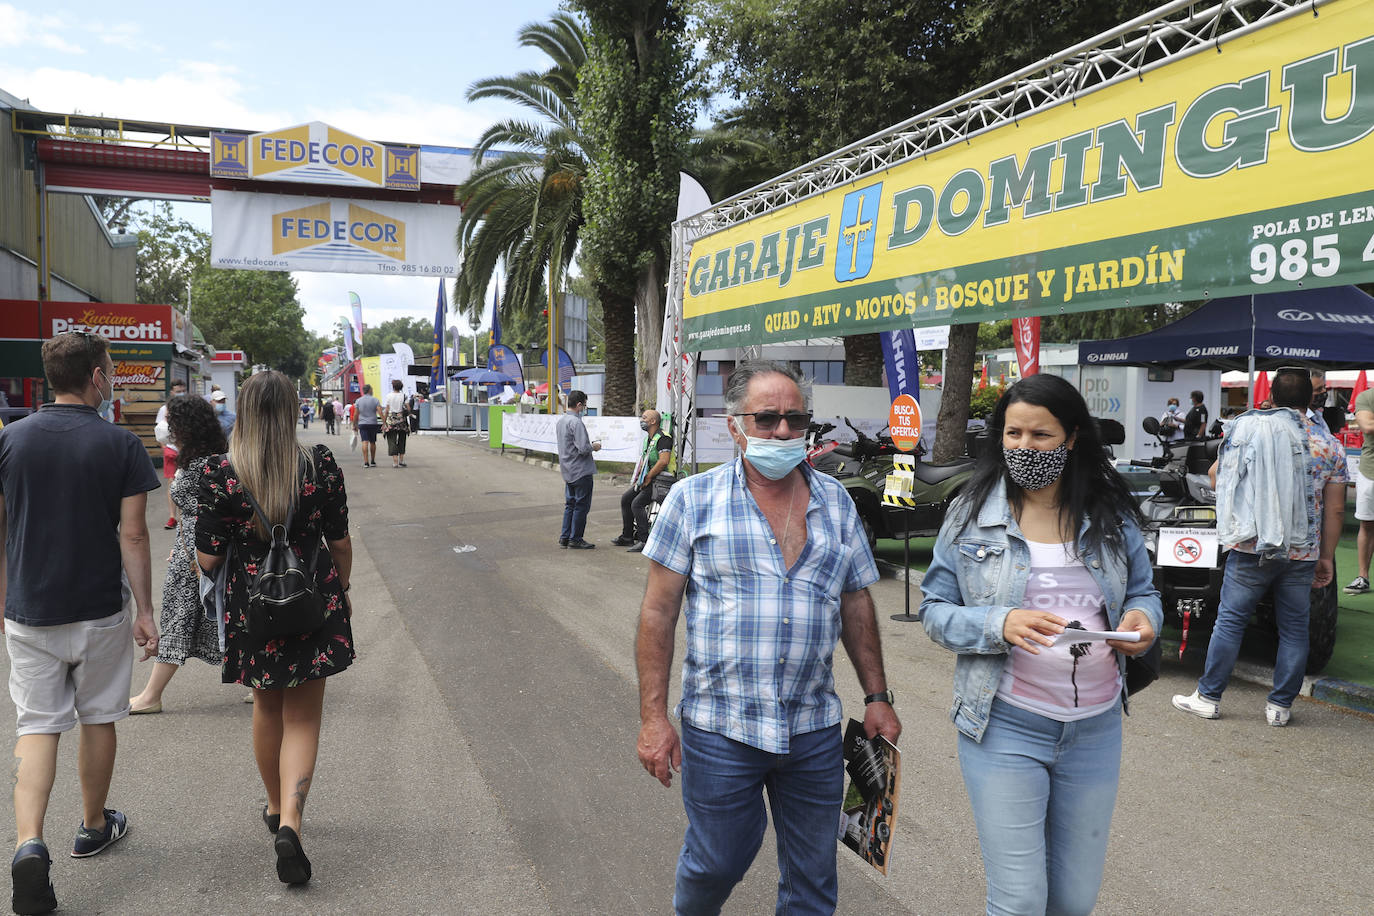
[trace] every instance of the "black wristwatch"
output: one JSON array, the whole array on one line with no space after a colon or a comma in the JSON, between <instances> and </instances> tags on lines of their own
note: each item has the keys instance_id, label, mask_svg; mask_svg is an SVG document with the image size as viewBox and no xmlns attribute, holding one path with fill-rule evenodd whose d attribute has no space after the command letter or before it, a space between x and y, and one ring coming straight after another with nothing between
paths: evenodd
<instances>
[{"instance_id":1,"label":"black wristwatch","mask_svg":"<svg viewBox=\"0 0 1374 916\"><path fill-rule=\"evenodd\" d=\"M893 691L890 688L883 692L866 695L864 699L865 706L876 702L883 702L892 705L895 699Z\"/></svg>"}]
</instances>

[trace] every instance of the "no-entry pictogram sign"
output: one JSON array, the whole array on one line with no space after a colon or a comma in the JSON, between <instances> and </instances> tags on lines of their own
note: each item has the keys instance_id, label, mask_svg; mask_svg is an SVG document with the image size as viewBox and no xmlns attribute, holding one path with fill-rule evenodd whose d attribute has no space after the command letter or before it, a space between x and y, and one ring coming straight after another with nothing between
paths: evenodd
<instances>
[{"instance_id":1,"label":"no-entry pictogram sign","mask_svg":"<svg viewBox=\"0 0 1374 916\"><path fill-rule=\"evenodd\" d=\"M892 402L889 418L889 430L895 446L902 451L911 451L915 449L920 439L921 427L921 411L918 402L910 394L901 394Z\"/></svg>"}]
</instances>

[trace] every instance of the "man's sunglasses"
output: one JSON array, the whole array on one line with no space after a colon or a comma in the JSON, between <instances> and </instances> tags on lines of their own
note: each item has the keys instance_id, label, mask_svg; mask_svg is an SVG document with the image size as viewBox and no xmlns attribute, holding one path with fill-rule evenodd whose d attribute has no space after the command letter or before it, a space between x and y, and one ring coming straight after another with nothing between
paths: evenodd
<instances>
[{"instance_id":1,"label":"man's sunglasses","mask_svg":"<svg viewBox=\"0 0 1374 916\"><path fill-rule=\"evenodd\" d=\"M811 412L795 411L783 413L765 410L761 411L733 414L733 416L746 416L753 417L756 428L763 432L772 432L778 425L780 420L785 419L791 431L806 430L809 426L813 415Z\"/></svg>"}]
</instances>

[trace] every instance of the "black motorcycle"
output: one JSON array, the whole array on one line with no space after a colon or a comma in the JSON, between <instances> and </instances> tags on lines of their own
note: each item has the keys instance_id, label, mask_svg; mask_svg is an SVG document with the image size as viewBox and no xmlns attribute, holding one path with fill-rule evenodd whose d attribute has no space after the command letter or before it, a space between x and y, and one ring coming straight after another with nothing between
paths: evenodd
<instances>
[{"instance_id":1,"label":"black motorcycle","mask_svg":"<svg viewBox=\"0 0 1374 916\"><path fill-rule=\"evenodd\" d=\"M848 443L827 442L822 437L834 428L832 424L814 425L808 433L809 455L813 467L838 479L854 501L871 547L880 538L899 539L934 536L938 533L950 504L971 476L974 462L972 457L938 465L920 460L925 450L918 445L914 468L913 505L909 507L888 506L882 502L887 477L894 468L893 456L901 453L888 435L869 436L845 418L844 422L856 435L855 441Z\"/></svg>"},{"instance_id":2,"label":"black motorcycle","mask_svg":"<svg viewBox=\"0 0 1374 916\"><path fill-rule=\"evenodd\" d=\"M1161 431L1157 418L1147 416L1141 427L1160 441L1163 454L1148 460L1132 461L1123 476L1142 499L1141 508L1146 521L1143 535L1154 565L1154 584L1161 594L1166 618L1181 626L1184 646L1200 631L1210 634L1218 608L1227 551L1217 548L1215 562L1203 562L1210 551L1207 544L1216 540L1216 497L1207 472L1217 458L1221 439L1169 441L1168 433ZM1311 590L1308 673L1317 674L1327 665L1334 650L1338 604L1335 572L1329 585ZM1272 596L1266 594L1256 609L1254 624L1276 635ZM1174 557L1160 558L1161 529L1185 529L1166 539L1174 548Z\"/></svg>"}]
</instances>

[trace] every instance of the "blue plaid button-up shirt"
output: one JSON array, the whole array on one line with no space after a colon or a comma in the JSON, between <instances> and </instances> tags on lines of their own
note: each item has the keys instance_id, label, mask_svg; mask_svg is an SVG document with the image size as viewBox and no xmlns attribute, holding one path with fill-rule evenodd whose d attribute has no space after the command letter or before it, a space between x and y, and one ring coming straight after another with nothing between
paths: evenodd
<instances>
[{"instance_id":1,"label":"blue plaid button-up shirt","mask_svg":"<svg viewBox=\"0 0 1374 916\"><path fill-rule=\"evenodd\" d=\"M853 501L835 479L802 465L811 493L806 509L807 543L793 568L787 569L770 526L747 486L741 458L684 480L670 490L643 551L646 556L687 579L685 598L686 642L679 718L689 724L774 754L788 753L790 738L840 723L842 707L833 686L832 659L841 632L840 595L862 589L879 580L878 572Z\"/></svg>"}]
</instances>

